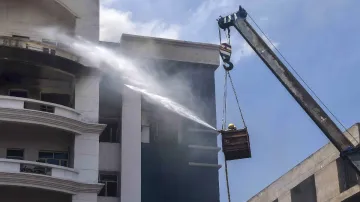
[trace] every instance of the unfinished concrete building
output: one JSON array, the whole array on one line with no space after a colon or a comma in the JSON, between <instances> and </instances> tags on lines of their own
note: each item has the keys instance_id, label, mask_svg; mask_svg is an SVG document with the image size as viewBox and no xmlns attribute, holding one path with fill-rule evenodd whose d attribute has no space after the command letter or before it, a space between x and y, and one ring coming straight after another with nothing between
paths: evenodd
<instances>
[{"instance_id":1,"label":"unfinished concrete building","mask_svg":"<svg viewBox=\"0 0 360 202\"><path fill-rule=\"evenodd\" d=\"M249 202L356 202L360 201L360 195L359 176L353 167L339 156L339 152L330 142L323 147L268 186L249 200ZM347 130L351 133L350 134L346 132L343 134L355 145L357 145L359 141L359 124L356 124Z\"/></svg>"},{"instance_id":2,"label":"unfinished concrete building","mask_svg":"<svg viewBox=\"0 0 360 202\"><path fill-rule=\"evenodd\" d=\"M5 202L15 201L94 202L143 202L162 201L219 202L217 147L217 134L187 120L156 105L146 102L140 94L123 87L111 74L105 73L83 63L86 58L82 58L70 51L59 42L44 38L35 31L36 28L56 26L70 35L80 35L90 41L98 43L99 33L99 0L39 0L35 3L31 0L0 0L0 7L0 201ZM215 96L214 71L219 65L217 45L195 43L129 35L123 35L121 44L105 43L101 44L127 55L135 55L146 67L163 73L158 79L162 81L177 75L182 75L186 84L194 87L190 95L195 95L191 101L185 96L174 96L175 100L191 108L198 106L202 116L208 123L215 125Z\"/></svg>"}]
</instances>

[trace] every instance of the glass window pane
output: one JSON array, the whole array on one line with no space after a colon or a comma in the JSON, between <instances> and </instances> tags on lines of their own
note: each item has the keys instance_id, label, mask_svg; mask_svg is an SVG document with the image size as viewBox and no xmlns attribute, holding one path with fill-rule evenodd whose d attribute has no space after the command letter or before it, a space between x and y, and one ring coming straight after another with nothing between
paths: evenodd
<instances>
[{"instance_id":1,"label":"glass window pane","mask_svg":"<svg viewBox=\"0 0 360 202\"><path fill-rule=\"evenodd\" d=\"M68 161L66 161L62 160L61 162L61 166L67 167L68 165Z\"/></svg>"},{"instance_id":2,"label":"glass window pane","mask_svg":"<svg viewBox=\"0 0 360 202\"><path fill-rule=\"evenodd\" d=\"M99 141L102 142L110 142L110 132L108 127L106 127L100 136Z\"/></svg>"},{"instance_id":3,"label":"glass window pane","mask_svg":"<svg viewBox=\"0 0 360 202\"><path fill-rule=\"evenodd\" d=\"M117 197L115 196L117 196L117 183L115 182L107 182L107 196Z\"/></svg>"},{"instance_id":4,"label":"glass window pane","mask_svg":"<svg viewBox=\"0 0 360 202\"><path fill-rule=\"evenodd\" d=\"M24 152L24 150L18 149L8 149L7 151L7 155L8 157L12 157L23 158Z\"/></svg>"},{"instance_id":5,"label":"glass window pane","mask_svg":"<svg viewBox=\"0 0 360 202\"><path fill-rule=\"evenodd\" d=\"M53 152L39 152L39 158L53 158Z\"/></svg>"},{"instance_id":6,"label":"glass window pane","mask_svg":"<svg viewBox=\"0 0 360 202\"><path fill-rule=\"evenodd\" d=\"M17 97L26 98L28 97L28 93L27 91L15 90L10 90L9 95L12 96Z\"/></svg>"},{"instance_id":7,"label":"glass window pane","mask_svg":"<svg viewBox=\"0 0 360 202\"><path fill-rule=\"evenodd\" d=\"M50 164L57 165L59 165L59 160L53 159L47 159L47 161L46 162Z\"/></svg>"},{"instance_id":8,"label":"glass window pane","mask_svg":"<svg viewBox=\"0 0 360 202\"><path fill-rule=\"evenodd\" d=\"M54 158L57 159L63 159L67 160L68 158L68 153L64 153L66 152L62 153L54 153Z\"/></svg>"},{"instance_id":9,"label":"glass window pane","mask_svg":"<svg viewBox=\"0 0 360 202\"><path fill-rule=\"evenodd\" d=\"M104 182L106 181L110 181L117 182L117 175L103 174L101 174L100 177L100 181Z\"/></svg>"},{"instance_id":10,"label":"glass window pane","mask_svg":"<svg viewBox=\"0 0 360 202\"><path fill-rule=\"evenodd\" d=\"M40 159L38 160L37 161L37 162L44 163L46 163L46 160L44 159Z\"/></svg>"}]
</instances>

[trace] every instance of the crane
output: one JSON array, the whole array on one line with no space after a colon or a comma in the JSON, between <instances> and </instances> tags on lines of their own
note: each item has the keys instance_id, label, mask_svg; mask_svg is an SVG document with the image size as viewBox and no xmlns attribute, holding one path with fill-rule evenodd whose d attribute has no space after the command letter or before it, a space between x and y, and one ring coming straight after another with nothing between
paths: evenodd
<instances>
[{"instance_id":1,"label":"crane","mask_svg":"<svg viewBox=\"0 0 360 202\"><path fill-rule=\"evenodd\" d=\"M315 100L306 90L296 78L263 39L254 29L247 20L248 13L239 5L239 11L224 17L220 17L218 20L218 25L220 29L227 30L229 31L232 26L237 30L256 53L285 88L320 129L327 137L330 141L339 151L342 158L349 161L360 175L360 148L352 144L333 121ZM231 48L230 44L221 44L220 53L224 62L224 67L227 72L232 69L234 65L230 62Z\"/></svg>"}]
</instances>

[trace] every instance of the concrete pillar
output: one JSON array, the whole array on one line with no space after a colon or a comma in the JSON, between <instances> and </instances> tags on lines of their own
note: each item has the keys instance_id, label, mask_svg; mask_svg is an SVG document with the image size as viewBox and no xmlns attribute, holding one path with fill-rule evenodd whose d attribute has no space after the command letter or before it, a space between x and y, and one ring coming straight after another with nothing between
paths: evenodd
<instances>
[{"instance_id":1,"label":"concrete pillar","mask_svg":"<svg viewBox=\"0 0 360 202\"><path fill-rule=\"evenodd\" d=\"M317 196L317 202L323 202L328 201L332 198L340 194L339 178L338 173L338 169L336 161L333 161L333 162L329 164L321 170L313 175L315 176L315 180Z\"/></svg>"},{"instance_id":2,"label":"concrete pillar","mask_svg":"<svg viewBox=\"0 0 360 202\"><path fill-rule=\"evenodd\" d=\"M56 0L72 11L78 17L76 21L75 34L81 36L86 39L94 42L98 42L99 40L99 0L75 0L77 1L71 0Z\"/></svg>"},{"instance_id":3,"label":"concrete pillar","mask_svg":"<svg viewBox=\"0 0 360 202\"><path fill-rule=\"evenodd\" d=\"M125 86L123 96L122 121L121 161L121 201L141 202L141 95L135 92Z\"/></svg>"},{"instance_id":4,"label":"concrete pillar","mask_svg":"<svg viewBox=\"0 0 360 202\"><path fill-rule=\"evenodd\" d=\"M72 202L97 202L97 194L95 193L79 193L77 194L72 196Z\"/></svg>"},{"instance_id":5,"label":"concrete pillar","mask_svg":"<svg viewBox=\"0 0 360 202\"><path fill-rule=\"evenodd\" d=\"M287 192L278 198L278 202L291 202L291 194L289 190L288 192Z\"/></svg>"},{"instance_id":6,"label":"concrete pillar","mask_svg":"<svg viewBox=\"0 0 360 202\"><path fill-rule=\"evenodd\" d=\"M82 134L75 136L74 145L74 168L79 171L79 180L84 182L93 183L98 183L98 177L99 169L98 171L99 157L99 134Z\"/></svg>"},{"instance_id":7,"label":"concrete pillar","mask_svg":"<svg viewBox=\"0 0 360 202\"><path fill-rule=\"evenodd\" d=\"M99 74L92 74L94 75L90 75L82 76L76 79L75 90L75 109L81 113L81 119L86 122L91 123L98 123L99 115L99 86L100 80L101 78Z\"/></svg>"}]
</instances>

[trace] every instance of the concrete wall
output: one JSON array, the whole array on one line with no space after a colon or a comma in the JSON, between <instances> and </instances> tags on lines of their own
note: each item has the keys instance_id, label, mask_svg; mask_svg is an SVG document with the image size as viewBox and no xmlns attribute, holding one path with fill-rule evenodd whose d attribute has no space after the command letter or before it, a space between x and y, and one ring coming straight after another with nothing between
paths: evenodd
<instances>
[{"instance_id":1,"label":"concrete wall","mask_svg":"<svg viewBox=\"0 0 360 202\"><path fill-rule=\"evenodd\" d=\"M350 140L352 144L356 146L359 142L360 141L359 137L360 131L360 124L358 123L356 124L355 124L347 130L348 131L343 134Z\"/></svg>"},{"instance_id":2,"label":"concrete wall","mask_svg":"<svg viewBox=\"0 0 360 202\"><path fill-rule=\"evenodd\" d=\"M75 0L77 1L71 0L57 0L57 2L58 2L69 10L77 16L76 23L75 33L82 36L87 39L96 42L98 42L99 38L99 0Z\"/></svg>"},{"instance_id":3,"label":"concrete wall","mask_svg":"<svg viewBox=\"0 0 360 202\"><path fill-rule=\"evenodd\" d=\"M82 134L80 135L76 135L74 139L74 168L79 171L79 180L90 183L98 183L99 165L99 134Z\"/></svg>"},{"instance_id":4,"label":"concrete wall","mask_svg":"<svg viewBox=\"0 0 360 202\"><path fill-rule=\"evenodd\" d=\"M120 190L121 197L121 201L141 202L141 95L135 92L128 88L125 88L123 95L122 121L121 158L121 192Z\"/></svg>"},{"instance_id":5,"label":"concrete wall","mask_svg":"<svg viewBox=\"0 0 360 202\"><path fill-rule=\"evenodd\" d=\"M35 4L33 0L2 0L0 3L0 35L16 35L27 36L35 40L41 40L42 36L39 35L36 30L39 28L52 27L56 27L67 32L71 32L75 30L75 25L76 21L75 17L67 10L62 6L53 0L37 0Z\"/></svg>"},{"instance_id":6,"label":"concrete wall","mask_svg":"<svg viewBox=\"0 0 360 202\"><path fill-rule=\"evenodd\" d=\"M28 125L20 124L8 124L4 123L0 125L1 130L0 141L0 158L5 158L7 148L13 148L24 149L24 156L25 160L34 161L38 160L39 150L60 151L69 151L69 149L73 144L73 135L70 133L54 129Z\"/></svg>"},{"instance_id":7,"label":"concrete wall","mask_svg":"<svg viewBox=\"0 0 360 202\"><path fill-rule=\"evenodd\" d=\"M121 37L121 49L127 54L138 57L157 59L162 59L176 61L197 63L213 65L217 67L219 64L219 59L218 55L213 54L218 52L218 45L200 43L196 43L176 40L154 38L152 37L143 37L134 35L124 34Z\"/></svg>"},{"instance_id":8,"label":"concrete wall","mask_svg":"<svg viewBox=\"0 0 360 202\"><path fill-rule=\"evenodd\" d=\"M338 173L338 169L337 162L333 161L322 169L322 170L316 173L315 174L315 180L317 196L317 201L319 202L323 202L327 201L340 194L339 178Z\"/></svg>"},{"instance_id":9,"label":"concrete wall","mask_svg":"<svg viewBox=\"0 0 360 202\"><path fill-rule=\"evenodd\" d=\"M92 73L84 75L83 75L77 78L76 77L75 92L75 109L81 113L82 119L84 121L90 123L98 123L99 115L99 85L101 77L102 76L98 73Z\"/></svg>"},{"instance_id":10,"label":"concrete wall","mask_svg":"<svg viewBox=\"0 0 360 202\"><path fill-rule=\"evenodd\" d=\"M115 171L120 172L121 160L121 144L119 143L112 143L100 142L99 153L99 170L102 171Z\"/></svg>"},{"instance_id":11,"label":"concrete wall","mask_svg":"<svg viewBox=\"0 0 360 202\"><path fill-rule=\"evenodd\" d=\"M312 175L314 175L315 179L317 199L318 202L325 202L337 197L340 193L338 170L337 162L336 161L339 157L339 151L331 144L329 143L323 147L299 164L254 196L248 202L265 202L272 201L279 198L279 202L285 201L289 201L290 190L303 181ZM348 130L357 140L359 136L359 124L355 124L350 128ZM351 139L348 133L344 131L344 135Z\"/></svg>"}]
</instances>

